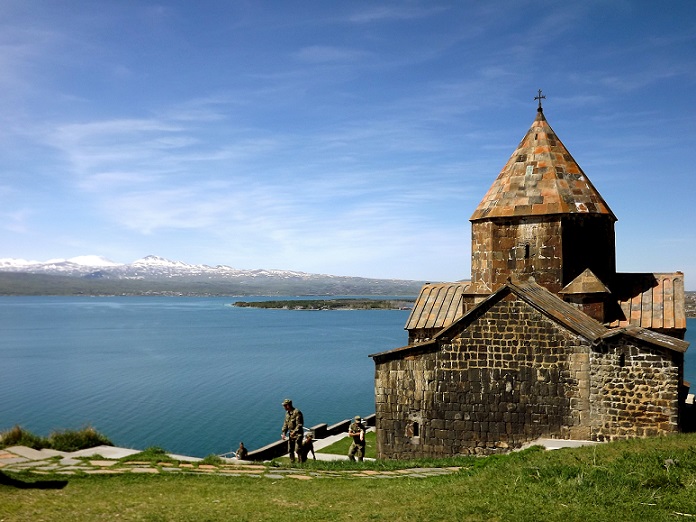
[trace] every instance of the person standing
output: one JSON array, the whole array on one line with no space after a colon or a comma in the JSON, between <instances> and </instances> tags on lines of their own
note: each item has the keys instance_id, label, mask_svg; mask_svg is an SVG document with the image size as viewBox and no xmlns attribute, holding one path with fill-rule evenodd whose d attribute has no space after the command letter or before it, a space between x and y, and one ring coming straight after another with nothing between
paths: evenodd
<instances>
[{"instance_id":1,"label":"person standing","mask_svg":"<svg viewBox=\"0 0 696 522\"><path fill-rule=\"evenodd\" d=\"M362 462L365 452L366 441L365 440L365 428L362 423L360 416L356 416L353 423L350 424L348 434L353 440L348 453L349 459L354 462L357 454L357 461Z\"/></svg>"},{"instance_id":2,"label":"person standing","mask_svg":"<svg viewBox=\"0 0 696 522\"><path fill-rule=\"evenodd\" d=\"M299 458L302 444L303 430L303 416L301 411L294 407L290 399L285 399L282 404L286 412L285 417L281 432L281 438L288 441L288 448L290 461L295 463L295 455L297 452Z\"/></svg>"}]
</instances>

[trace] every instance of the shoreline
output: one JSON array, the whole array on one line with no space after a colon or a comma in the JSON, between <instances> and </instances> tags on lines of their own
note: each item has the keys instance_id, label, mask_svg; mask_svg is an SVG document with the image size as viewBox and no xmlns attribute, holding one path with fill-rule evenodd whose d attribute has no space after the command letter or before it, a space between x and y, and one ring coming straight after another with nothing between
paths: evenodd
<instances>
[{"instance_id":1,"label":"shoreline","mask_svg":"<svg viewBox=\"0 0 696 522\"><path fill-rule=\"evenodd\" d=\"M231 305L235 307L280 310L312 311L361 310L411 310L415 300L406 298L402 299L375 299L353 298L340 298L336 299L313 299L299 300L295 299L281 300L255 301L237 301Z\"/></svg>"}]
</instances>

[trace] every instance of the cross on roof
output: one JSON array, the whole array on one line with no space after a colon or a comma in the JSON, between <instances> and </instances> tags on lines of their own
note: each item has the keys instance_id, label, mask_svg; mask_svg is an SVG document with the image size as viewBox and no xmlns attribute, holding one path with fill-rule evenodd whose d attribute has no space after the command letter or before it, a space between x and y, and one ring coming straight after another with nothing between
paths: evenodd
<instances>
[{"instance_id":1,"label":"cross on roof","mask_svg":"<svg viewBox=\"0 0 696 522\"><path fill-rule=\"evenodd\" d=\"M538 91L538 95L533 99L538 100L538 111L542 112L543 111L541 99L546 99L546 95L542 95L542 91L540 88Z\"/></svg>"}]
</instances>

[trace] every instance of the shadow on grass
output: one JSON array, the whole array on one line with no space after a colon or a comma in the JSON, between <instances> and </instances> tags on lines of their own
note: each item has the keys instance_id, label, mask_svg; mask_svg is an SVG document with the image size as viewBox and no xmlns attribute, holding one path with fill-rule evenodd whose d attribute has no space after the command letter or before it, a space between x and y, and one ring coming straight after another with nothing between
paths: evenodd
<instances>
[{"instance_id":1,"label":"shadow on grass","mask_svg":"<svg viewBox=\"0 0 696 522\"><path fill-rule=\"evenodd\" d=\"M8 486L20 489L63 489L68 484L68 480L43 480L28 482L16 479L0 471L0 486Z\"/></svg>"}]
</instances>

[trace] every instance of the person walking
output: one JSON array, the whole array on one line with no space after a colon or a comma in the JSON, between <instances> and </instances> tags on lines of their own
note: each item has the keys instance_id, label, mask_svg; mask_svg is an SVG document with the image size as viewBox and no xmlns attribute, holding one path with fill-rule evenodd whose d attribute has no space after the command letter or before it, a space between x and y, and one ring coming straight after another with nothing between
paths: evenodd
<instances>
[{"instance_id":1,"label":"person walking","mask_svg":"<svg viewBox=\"0 0 696 522\"><path fill-rule=\"evenodd\" d=\"M362 462L364 457L366 444L365 437L365 428L362 423L360 416L355 416L354 420L349 427L348 434L353 440L348 453L349 459L354 462L356 455L358 461Z\"/></svg>"},{"instance_id":2,"label":"person walking","mask_svg":"<svg viewBox=\"0 0 696 522\"><path fill-rule=\"evenodd\" d=\"M301 411L294 407L290 399L285 399L282 404L286 412L284 422L281 431L281 438L288 441L288 451L291 462L295 463L295 453L300 458L300 450L302 445L303 429L303 416Z\"/></svg>"}]
</instances>

